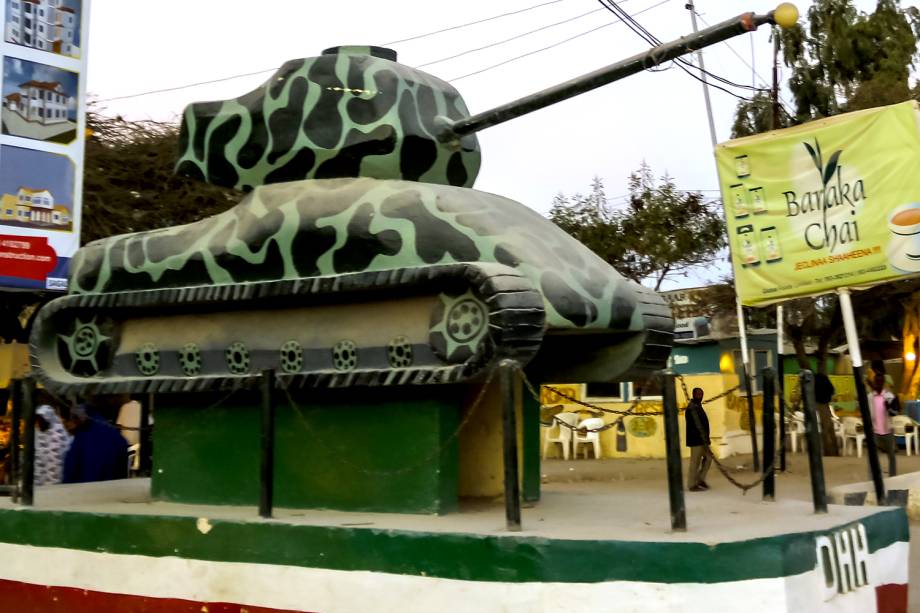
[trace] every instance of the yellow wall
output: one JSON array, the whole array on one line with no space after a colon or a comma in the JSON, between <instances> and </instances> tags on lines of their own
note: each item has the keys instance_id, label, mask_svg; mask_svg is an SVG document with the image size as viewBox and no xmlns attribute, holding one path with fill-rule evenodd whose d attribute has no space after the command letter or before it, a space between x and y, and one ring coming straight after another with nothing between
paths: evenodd
<instances>
[{"instance_id":1,"label":"yellow wall","mask_svg":"<svg viewBox=\"0 0 920 613\"><path fill-rule=\"evenodd\" d=\"M4 388L9 387L11 378L21 378L25 376L29 373L28 345L15 343L0 344L0 388Z\"/></svg>"},{"instance_id":2,"label":"yellow wall","mask_svg":"<svg viewBox=\"0 0 920 613\"><path fill-rule=\"evenodd\" d=\"M704 390L704 406L709 420L713 449L718 446L727 431L748 431L747 399L736 391L722 398L706 404L706 400L738 385L738 377L733 374L706 373L683 376L688 392L697 386ZM641 417L646 413L661 412L662 400L648 400L640 403L632 415L624 418L627 451L617 451L618 427L613 427L601 433L602 457L665 458L665 448L663 415ZM583 419L592 416L587 408L567 400L554 397L562 402L544 403L543 421L547 422L552 414L562 411L579 413ZM681 452L683 457L689 457L689 449L685 444L685 427L684 408L688 402L681 385L677 382L676 398L680 412L679 419ZM652 420L655 426L652 436L642 437L633 434L636 424L631 428L632 422L640 418L644 421ZM631 402L601 402L596 404L603 408L625 410L631 406ZM562 458L561 445L553 444L547 454L547 458ZM759 425L761 417L762 397L755 395L755 418ZM602 417L605 423L615 422L620 415L605 413ZM541 428L541 449L547 429ZM544 389L543 400L549 399ZM581 446L579 451L583 454L586 447Z\"/></svg>"}]
</instances>

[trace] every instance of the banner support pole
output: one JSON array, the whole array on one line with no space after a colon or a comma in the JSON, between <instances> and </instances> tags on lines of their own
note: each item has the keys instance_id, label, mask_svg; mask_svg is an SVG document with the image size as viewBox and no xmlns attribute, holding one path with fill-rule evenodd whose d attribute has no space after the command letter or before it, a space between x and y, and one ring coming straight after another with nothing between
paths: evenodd
<instances>
[{"instance_id":1,"label":"banner support pole","mask_svg":"<svg viewBox=\"0 0 920 613\"><path fill-rule=\"evenodd\" d=\"M784 370L784 314L782 304L777 304L776 309L777 333L777 372L778 374L777 381L779 416L779 470L784 473L786 469L786 442L785 419Z\"/></svg>"},{"instance_id":2,"label":"banner support pole","mask_svg":"<svg viewBox=\"0 0 920 613\"><path fill-rule=\"evenodd\" d=\"M753 460L752 468L753 472L760 472L759 452L758 448L757 439L756 417L754 408L752 386L750 371L749 355L744 317L743 306L739 297L736 293L737 316L742 356L742 375L747 401Z\"/></svg>"},{"instance_id":3,"label":"banner support pole","mask_svg":"<svg viewBox=\"0 0 920 613\"><path fill-rule=\"evenodd\" d=\"M877 505L885 504L886 497L877 450L867 393L863 382L864 378L863 364L849 288L839 288L837 292L839 297L843 321L853 369L853 375L864 432L870 471L876 495Z\"/></svg>"}]
</instances>

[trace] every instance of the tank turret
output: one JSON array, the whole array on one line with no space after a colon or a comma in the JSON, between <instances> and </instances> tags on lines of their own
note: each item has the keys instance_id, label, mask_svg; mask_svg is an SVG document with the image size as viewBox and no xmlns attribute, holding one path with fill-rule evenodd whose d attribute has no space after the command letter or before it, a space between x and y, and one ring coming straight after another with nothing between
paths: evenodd
<instances>
[{"instance_id":1,"label":"tank turret","mask_svg":"<svg viewBox=\"0 0 920 613\"><path fill-rule=\"evenodd\" d=\"M258 89L230 101L194 103L183 114L178 174L249 192L255 186L305 179L325 179L362 176L380 179L395 179L471 187L480 167L480 152L475 134L448 145L438 139L438 117L456 120L470 116L465 104L456 89L439 78L396 62L396 51L375 46L342 46L325 50L320 57L288 61Z\"/></svg>"},{"instance_id":2,"label":"tank turret","mask_svg":"<svg viewBox=\"0 0 920 613\"><path fill-rule=\"evenodd\" d=\"M250 192L238 205L223 213L188 225L106 238L83 247L72 261L69 294L44 307L32 332L33 365L47 386L62 392L194 391L249 386L266 370L274 370L282 387L398 386L458 383L479 378L505 357L526 365L541 380L608 381L645 375L664 366L674 334L670 309L654 292L623 278L608 264L539 214L512 200L470 189L480 165L477 131L774 21L774 17L747 14L490 111L471 116L454 88L439 79L397 63L394 51L375 47L337 47L316 58L288 62L261 87L234 100L193 104L184 113L178 173Z\"/></svg>"}]
</instances>

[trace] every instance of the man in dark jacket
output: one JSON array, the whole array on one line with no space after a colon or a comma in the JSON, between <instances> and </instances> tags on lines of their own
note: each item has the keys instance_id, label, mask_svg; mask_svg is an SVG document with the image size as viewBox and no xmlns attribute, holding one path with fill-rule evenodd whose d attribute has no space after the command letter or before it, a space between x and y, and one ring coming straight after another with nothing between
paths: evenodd
<instances>
[{"instance_id":1,"label":"man in dark jacket","mask_svg":"<svg viewBox=\"0 0 920 613\"><path fill-rule=\"evenodd\" d=\"M710 434L708 418L702 406L703 390L697 387L692 390L692 398L685 411L686 425L686 445L692 450L688 472L688 490L693 491L701 491L708 490L709 486L705 483L705 478L711 464L711 458L706 449L710 443Z\"/></svg>"},{"instance_id":2,"label":"man in dark jacket","mask_svg":"<svg viewBox=\"0 0 920 613\"><path fill-rule=\"evenodd\" d=\"M63 483L79 483L127 478L127 442L117 429L103 419L96 411L96 407L88 403L74 408L71 412L71 420L73 439L64 459Z\"/></svg>"}]
</instances>

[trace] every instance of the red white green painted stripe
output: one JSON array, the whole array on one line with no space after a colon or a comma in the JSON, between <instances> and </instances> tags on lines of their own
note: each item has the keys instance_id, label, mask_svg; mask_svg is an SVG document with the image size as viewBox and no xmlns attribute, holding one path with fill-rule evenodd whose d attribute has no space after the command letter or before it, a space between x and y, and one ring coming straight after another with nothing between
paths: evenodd
<instances>
[{"instance_id":1,"label":"red white green painted stripe","mask_svg":"<svg viewBox=\"0 0 920 613\"><path fill-rule=\"evenodd\" d=\"M816 539L836 532L800 533L710 546L698 543L654 543L557 540L516 535L441 534L259 522L210 520L207 532L199 530L196 518L27 511L0 511L0 612L172 612L219 613L417 611L594 611L598 610L681 611L708 613L718 604L740 603L745 613L805 611L893 613L906 610L908 542L906 516L894 508L865 517L867 583L828 597L824 572L816 554Z\"/></svg>"}]
</instances>

